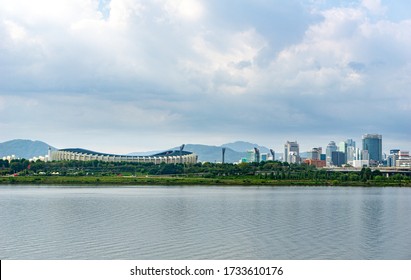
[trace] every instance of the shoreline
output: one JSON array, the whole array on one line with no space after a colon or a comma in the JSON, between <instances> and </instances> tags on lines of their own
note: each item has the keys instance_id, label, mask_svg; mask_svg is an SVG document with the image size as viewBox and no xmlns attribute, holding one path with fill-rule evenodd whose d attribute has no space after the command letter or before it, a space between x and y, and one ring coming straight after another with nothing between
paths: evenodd
<instances>
[{"instance_id":1,"label":"shoreline","mask_svg":"<svg viewBox=\"0 0 411 280\"><path fill-rule=\"evenodd\" d=\"M401 181L378 181L370 180L365 182L359 181L322 180L286 180L264 179L251 177L223 178L184 177L170 176L79 176L4 176L0 178L0 185L14 185L18 184L27 185L94 185L98 186L113 185L123 186L132 185L154 185L152 186L177 185L226 186L317 186L330 186L375 187L411 187L411 182L403 180Z\"/></svg>"}]
</instances>

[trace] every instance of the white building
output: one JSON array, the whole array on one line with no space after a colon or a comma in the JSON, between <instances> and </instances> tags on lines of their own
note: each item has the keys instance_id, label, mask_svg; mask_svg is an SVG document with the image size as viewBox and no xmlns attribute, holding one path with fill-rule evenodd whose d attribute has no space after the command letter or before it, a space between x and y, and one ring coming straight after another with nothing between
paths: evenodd
<instances>
[{"instance_id":1,"label":"white building","mask_svg":"<svg viewBox=\"0 0 411 280\"><path fill-rule=\"evenodd\" d=\"M369 167L369 160L354 160L352 161L352 165L354 168L358 168Z\"/></svg>"},{"instance_id":2,"label":"white building","mask_svg":"<svg viewBox=\"0 0 411 280\"><path fill-rule=\"evenodd\" d=\"M411 167L411 159L409 153L409 151L399 151L398 155L398 159L396 161L396 167Z\"/></svg>"},{"instance_id":3,"label":"white building","mask_svg":"<svg viewBox=\"0 0 411 280\"><path fill-rule=\"evenodd\" d=\"M287 141L284 146L284 162L293 163L298 163L300 162L299 149L299 144L295 141L293 142Z\"/></svg>"},{"instance_id":4,"label":"white building","mask_svg":"<svg viewBox=\"0 0 411 280\"><path fill-rule=\"evenodd\" d=\"M5 156L2 158L5 162L6 160L10 162L12 160L17 159L15 155L7 155L9 156Z\"/></svg>"},{"instance_id":5,"label":"white building","mask_svg":"<svg viewBox=\"0 0 411 280\"><path fill-rule=\"evenodd\" d=\"M121 155L107 154L81 149L75 148L77 149L65 149L53 151L49 151L49 159L52 161L64 161L68 160L85 161L91 161L95 160L109 162L127 162L150 163L158 164L165 163L170 163L174 164L179 163L197 163L198 157L196 154L190 152L184 151L167 151L153 155L149 156L141 156Z\"/></svg>"}]
</instances>

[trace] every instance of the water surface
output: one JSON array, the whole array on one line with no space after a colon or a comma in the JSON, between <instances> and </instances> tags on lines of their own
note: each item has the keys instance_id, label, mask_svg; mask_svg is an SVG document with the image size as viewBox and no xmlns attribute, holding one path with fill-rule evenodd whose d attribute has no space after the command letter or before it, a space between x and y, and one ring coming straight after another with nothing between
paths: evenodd
<instances>
[{"instance_id":1,"label":"water surface","mask_svg":"<svg viewBox=\"0 0 411 280\"><path fill-rule=\"evenodd\" d=\"M0 259L294 259L411 259L411 188L312 187L97 187L57 187L0 186Z\"/></svg>"}]
</instances>

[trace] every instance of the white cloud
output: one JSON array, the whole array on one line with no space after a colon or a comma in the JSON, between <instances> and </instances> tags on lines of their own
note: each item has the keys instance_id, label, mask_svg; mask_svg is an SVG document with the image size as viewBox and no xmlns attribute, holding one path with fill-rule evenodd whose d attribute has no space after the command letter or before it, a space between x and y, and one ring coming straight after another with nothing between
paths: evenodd
<instances>
[{"instance_id":1,"label":"white cloud","mask_svg":"<svg viewBox=\"0 0 411 280\"><path fill-rule=\"evenodd\" d=\"M164 1L165 3L163 4L165 10L169 15L183 19L183 20L194 21L201 19L204 13L204 8L201 2L197 0L177 0L173 1Z\"/></svg>"},{"instance_id":2,"label":"white cloud","mask_svg":"<svg viewBox=\"0 0 411 280\"><path fill-rule=\"evenodd\" d=\"M202 83L201 88L207 92L222 93L243 93L248 90L248 85L254 81L258 71L253 63L259 53L266 45L265 40L253 29L233 34L225 34L221 32L214 34L201 34L193 38L192 43L192 49L198 54L191 59L183 59L181 63L190 80L198 80L197 83Z\"/></svg>"},{"instance_id":3,"label":"white cloud","mask_svg":"<svg viewBox=\"0 0 411 280\"><path fill-rule=\"evenodd\" d=\"M380 15L384 14L386 11L386 7L385 7L382 5L380 0L362 0L362 6L364 7L373 14Z\"/></svg>"},{"instance_id":4,"label":"white cloud","mask_svg":"<svg viewBox=\"0 0 411 280\"><path fill-rule=\"evenodd\" d=\"M63 112L61 120L75 132L78 121L97 133L121 130L123 136L130 132L124 127L147 130L154 135L172 126L178 129L187 129L186 135L212 134L215 128L212 123L219 122L223 128L218 135L240 135L246 131L255 130L254 135L264 135L267 130L288 133L295 131L316 133L325 129L332 131L340 120L347 124L344 131L362 134L364 127L381 127L387 131L395 130L389 126L390 118L408 126L403 120L410 112L411 20L391 21L384 15L385 7L378 1L362 1L343 7L335 5L331 7L312 2L315 9L309 9L295 1L284 3L261 1L220 2L216 1L167 1L163 0L149 1L112 0L99 7L99 1L50 1L0 0L0 96L15 96L29 100L43 99L40 103L21 106L28 114L33 107L43 112L46 102L54 104L54 110ZM34 122L24 121L33 132L42 123L54 124L45 113L39 113ZM1 102L1 110L16 102L8 97ZM350 112L363 110L363 119ZM19 120L18 114L9 109L8 114ZM144 125L137 124L139 119L144 119ZM11 118L6 120L11 124L15 121Z\"/></svg>"},{"instance_id":5,"label":"white cloud","mask_svg":"<svg viewBox=\"0 0 411 280\"><path fill-rule=\"evenodd\" d=\"M131 22L132 22L134 18L140 18L144 17L144 14L146 10L146 6L141 2L145 1L122 0L111 0L109 7L110 7L109 21L111 25L118 27L123 27L127 26Z\"/></svg>"},{"instance_id":6,"label":"white cloud","mask_svg":"<svg viewBox=\"0 0 411 280\"><path fill-rule=\"evenodd\" d=\"M13 22L8 20L4 20L4 24L9 34L10 38L14 41L19 41L23 40L27 38L27 33L25 29L21 26Z\"/></svg>"},{"instance_id":7,"label":"white cloud","mask_svg":"<svg viewBox=\"0 0 411 280\"><path fill-rule=\"evenodd\" d=\"M351 91L356 92L364 90L364 87L374 87L378 84L388 83L392 86L398 81L394 76L400 77L404 73L403 69L411 58L409 49L411 45L409 39L411 30L408 22L393 23L382 20L372 23L360 9L348 8L333 8L322 13L324 20L320 23L312 26L308 29L302 42L284 49L271 64L271 73L280 78L271 81L278 86L284 85L299 90L320 94L338 94ZM378 94L386 94L387 92L381 90ZM378 66L381 62L384 66Z\"/></svg>"}]
</instances>

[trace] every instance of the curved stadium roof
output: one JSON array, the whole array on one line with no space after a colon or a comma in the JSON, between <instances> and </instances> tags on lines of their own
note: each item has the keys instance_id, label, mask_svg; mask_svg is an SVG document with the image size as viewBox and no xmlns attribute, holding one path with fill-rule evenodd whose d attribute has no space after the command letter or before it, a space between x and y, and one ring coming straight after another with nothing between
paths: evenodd
<instances>
[{"instance_id":1,"label":"curved stadium roof","mask_svg":"<svg viewBox=\"0 0 411 280\"><path fill-rule=\"evenodd\" d=\"M132 155L120 155L104 153L97 152L85 149L79 148L69 148L65 149L60 149L59 151L73 152L74 153L89 154L103 156L117 156L138 157L154 157L175 156L180 156L180 151L178 150L169 150L159 153L151 155L144 156ZM185 155L192 154L192 152L183 151L182 150L181 155Z\"/></svg>"}]
</instances>

